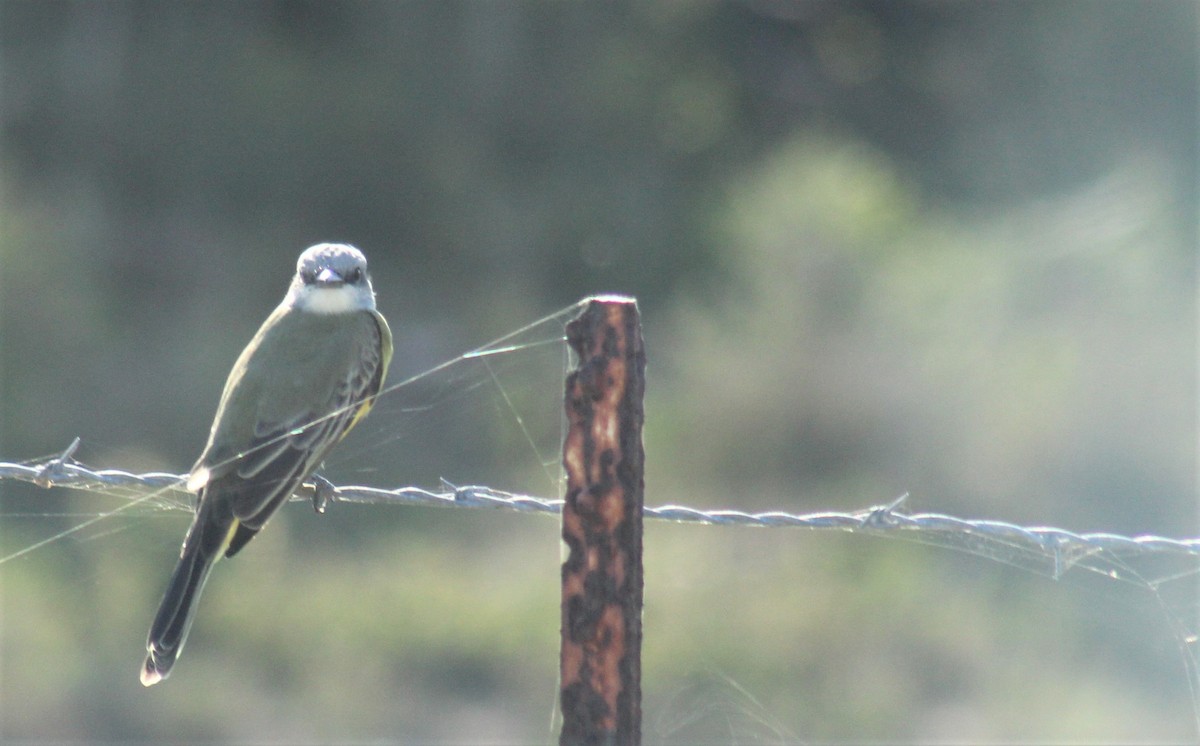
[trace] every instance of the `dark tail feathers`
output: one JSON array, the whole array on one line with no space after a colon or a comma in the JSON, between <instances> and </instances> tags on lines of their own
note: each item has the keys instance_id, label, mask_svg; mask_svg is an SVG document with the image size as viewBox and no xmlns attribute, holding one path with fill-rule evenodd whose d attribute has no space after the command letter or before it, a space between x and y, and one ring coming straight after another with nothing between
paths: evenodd
<instances>
[{"instance_id":1,"label":"dark tail feathers","mask_svg":"<svg viewBox=\"0 0 1200 746\"><path fill-rule=\"evenodd\" d=\"M230 529L215 524L202 507L188 536L185 540L183 549L148 635L147 648L148 654L140 675L141 684L148 687L167 678L185 643L196 609L201 592L215 562L221 555L221 546Z\"/></svg>"}]
</instances>

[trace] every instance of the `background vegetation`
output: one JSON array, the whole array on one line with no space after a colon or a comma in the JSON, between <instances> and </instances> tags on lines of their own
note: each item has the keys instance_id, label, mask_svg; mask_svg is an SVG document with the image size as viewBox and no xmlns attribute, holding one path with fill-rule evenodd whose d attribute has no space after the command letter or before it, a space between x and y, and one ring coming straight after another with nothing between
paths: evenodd
<instances>
[{"instance_id":1,"label":"background vegetation","mask_svg":"<svg viewBox=\"0 0 1200 746\"><path fill-rule=\"evenodd\" d=\"M4 0L0 4L0 363L0 459L19 460L59 451L78 434L81 459L96 466L185 471L200 451L228 365L282 293L298 251L319 240L349 240L365 250L398 346L392 381L415 374L597 291L636 294L645 318L650 360L647 501L796 512L863 508L911 491L910 508L1092 531L1197 536L1197 12L1194 2L424 2L99 3ZM136 682L145 632L188 520L182 511L139 511L0 565L0 740L15 741L398 742L551 741L557 658L559 545L555 522L520 515L344 506L321 518L294 504L235 561L219 566L176 676L150 691ZM1069 574L1059 581L973 555L857 536L655 525L648 527L645 673L647 742L1193 740L1197 729L1182 640L1197 612L1190 567L1178 599ZM401 392L330 465L331 477L383 486L473 481L549 494L552 484L478 370L454 371ZM95 494L48 492L0 484L0 555L53 534L116 503ZM552 459L563 353L505 359L502 375Z\"/></svg>"}]
</instances>

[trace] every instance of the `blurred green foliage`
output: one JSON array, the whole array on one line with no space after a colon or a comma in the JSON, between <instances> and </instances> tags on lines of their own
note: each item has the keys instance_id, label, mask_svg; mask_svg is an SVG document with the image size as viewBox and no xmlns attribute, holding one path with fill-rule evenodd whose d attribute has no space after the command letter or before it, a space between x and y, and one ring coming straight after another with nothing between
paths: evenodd
<instances>
[{"instance_id":1,"label":"blurred green foliage","mask_svg":"<svg viewBox=\"0 0 1200 746\"><path fill-rule=\"evenodd\" d=\"M1197 9L1192 2L644 2L640 3L388 2L103 3L2 0L0 25L0 460L19 460L59 451L78 434L81 459L95 466L185 471L200 450L228 365L282 294L299 250L326 239L363 247L396 337L395 383L598 291L637 295L648 340L647 501L796 512L860 508L912 491L912 508L1086 530L1196 536ZM495 513L340 506L320 518L297 504L212 580L177 676L149 691L135 680L145 631L187 522L183 512L136 511L0 566L0 741L541 742L553 740L560 558L554 521ZM859 536L651 525L646 531L646 742L1194 740L1197 722L1175 622L1196 618L1196 601L1071 575L1058 582L989 559ZM564 353L554 346L454 368L395 392L330 463L331 475L379 486L463 480L550 494ZM0 557L121 503L110 498L0 484ZM528 437L493 384L494 374L528 425Z\"/></svg>"}]
</instances>

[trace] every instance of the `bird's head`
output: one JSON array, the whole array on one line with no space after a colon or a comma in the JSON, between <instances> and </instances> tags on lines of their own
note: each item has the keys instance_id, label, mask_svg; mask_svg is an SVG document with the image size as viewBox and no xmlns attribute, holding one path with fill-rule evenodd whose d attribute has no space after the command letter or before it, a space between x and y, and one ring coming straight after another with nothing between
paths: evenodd
<instances>
[{"instance_id":1,"label":"bird's head","mask_svg":"<svg viewBox=\"0 0 1200 746\"><path fill-rule=\"evenodd\" d=\"M289 300L298 309L321 314L332 314L375 309L375 302L365 256L355 247L346 244L324 243L307 248L299 257L296 272L289 290Z\"/></svg>"}]
</instances>

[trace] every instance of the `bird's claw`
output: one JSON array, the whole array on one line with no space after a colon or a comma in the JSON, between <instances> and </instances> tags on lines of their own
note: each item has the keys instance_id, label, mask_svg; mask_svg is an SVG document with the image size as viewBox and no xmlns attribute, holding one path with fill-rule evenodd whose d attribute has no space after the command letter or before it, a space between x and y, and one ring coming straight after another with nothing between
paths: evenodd
<instances>
[{"instance_id":1,"label":"bird's claw","mask_svg":"<svg viewBox=\"0 0 1200 746\"><path fill-rule=\"evenodd\" d=\"M324 513L329 502L336 494L336 487L329 481L316 473L310 476L313 486L313 492L312 501L315 512L319 514Z\"/></svg>"}]
</instances>

